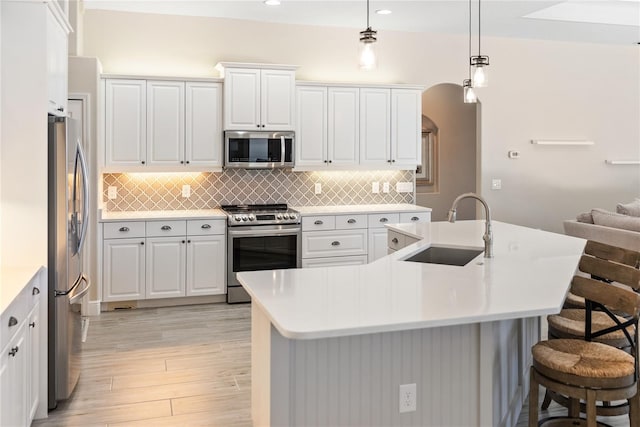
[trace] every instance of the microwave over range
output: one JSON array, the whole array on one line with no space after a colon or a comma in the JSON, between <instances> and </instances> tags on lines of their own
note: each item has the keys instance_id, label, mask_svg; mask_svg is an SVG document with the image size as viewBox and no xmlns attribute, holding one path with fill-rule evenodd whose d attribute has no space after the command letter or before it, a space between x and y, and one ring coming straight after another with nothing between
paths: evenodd
<instances>
[{"instance_id":1,"label":"microwave over range","mask_svg":"<svg viewBox=\"0 0 640 427\"><path fill-rule=\"evenodd\" d=\"M233 131L225 131L225 148L224 153L225 159L224 164L226 168L259 169L288 168L294 167L294 132L289 131L275 132Z\"/></svg>"}]
</instances>

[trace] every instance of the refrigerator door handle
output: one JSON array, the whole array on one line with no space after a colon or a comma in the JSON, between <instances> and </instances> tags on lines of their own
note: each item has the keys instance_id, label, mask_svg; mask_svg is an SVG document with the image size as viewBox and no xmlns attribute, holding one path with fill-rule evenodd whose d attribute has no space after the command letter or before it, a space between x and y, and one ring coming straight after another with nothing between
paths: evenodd
<instances>
[{"instance_id":1,"label":"refrigerator door handle","mask_svg":"<svg viewBox=\"0 0 640 427\"><path fill-rule=\"evenodd\" d=\"M85 286L80 289L80 290L69 296L69 303L73 305L79 303L82 298L87 294L91 286L91 284L86 276L83 273L78 280L78 284L84 282Z\"/></svg>"},{"instance_id":2,"label":"refrigerator door handle","mask_svg":"<svg viewBox=\"0 0 640 427\"><path fill-rule=\"evenodd\" d=\"M75 290L75 288L84 280L88 280L83 276L85 275L82 275L78 277L78 278L75 282L71 288L65 291L55 290L53 292L55 297L64 296L68 295Z\"/></svg>"},{"instance_id":3,"label":"refrigerator door handle","mask_svg":"<svg viewBox=\"0 0 640 427\"><path fill-rule=\"evenodd\" d=\"M89 209L89 193L88 172L86 158L80 141L78 139L77 146L77 156L79 159L82 172L82 185L83 189L82 193L83 201L83 211L82 226L78 242L77 254L79 253L85 241L88 227Z\"/></svg>"}]
</instances>

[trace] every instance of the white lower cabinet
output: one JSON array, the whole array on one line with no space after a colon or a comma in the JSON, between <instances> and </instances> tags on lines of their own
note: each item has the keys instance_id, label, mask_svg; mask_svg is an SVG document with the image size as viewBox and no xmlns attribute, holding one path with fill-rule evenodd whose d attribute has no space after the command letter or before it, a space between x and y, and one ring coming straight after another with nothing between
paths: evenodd
<instances>
[{"instance_id":1,"label":"white lower cabinet","mask_svg":"<svg viewBox=\"0 0 640 427\"><path fill-rule=\"evenodd\" d=\"M368 230L368 263L372 262L387 255L387 228L375 228Z\"/></svg>"},{"instance_id":2,"label":"white lower cabinet","mask_svg":"<svg viewBox=\"0 0 640 427\"><path fill-rule=\"evenodd\" d=\"M302 259L302 267L305 268L323 267L334 266L339 266L362 265L367 264L368 260L366 255L362 255L358 256L350 256L332 257L318 258Z\"/></svg>"},{"instance_id":3,"label":"white lower cabinet","mask_svg":"<svg viewBox=\"0 0 640 427\"><path fill-rule=\"evenodd\" d=\"M30 382L27 378L28 384L27 398L28 410L28 419L32 420L36 417L36 412L40 403L39 393L40 389L41 374L40 369L40 353L42 344L41 333L40 303L38 302L33 308L28 318L27 323L28 330L27 331L28 338L27 357L27 364L30 377Z\"/></svg>"},{"instance_id":4,"label":"white lower cabinet","mask_svg":"<svg viewBox=\"0 0 640 427\"><path fill-rule=\"evenodd\" d=\"M226 262L226 222L223 218L214 220L184 220L133 222L115 222L103 224L103 298L104 302L222 294L226 292L225 270Z\"/></svg>"},{"instance_id":5,"label":"white lower cabinet","mask_svg":"<svg viewBox=\"0 0 640 427\"><path fill-rule=\"evenodd\" d=\"M22 322L20 328L3 352L0 364L0 378L1 388L0 425L5 426L20 426L25 425L27 414L27 385L25 381L27 369L26 323Z\"/></svg>"},{"instance_id":6,"label":"white lower cabinet","mask_svg":"<svg viewBox=\"0 0 640 427\"><path fill-rule=\"evenodd\" d=\"M358 229L356 230L339 230L311 232L303 233L302 252L302 258L309 258L328 257L358 255L365 255L367 250L367 229Z\"/></svg>"}]
</instances>

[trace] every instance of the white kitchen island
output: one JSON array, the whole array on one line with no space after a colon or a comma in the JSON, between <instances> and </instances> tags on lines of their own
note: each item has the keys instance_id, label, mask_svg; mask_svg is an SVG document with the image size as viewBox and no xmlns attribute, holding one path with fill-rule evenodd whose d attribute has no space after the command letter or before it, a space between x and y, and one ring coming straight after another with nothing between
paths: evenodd
<instances>
[{"instance_id":1,"label":"white kitchen island","mask_svg":"<svg viewBox=\"0 0 640 427\"><path fill-rule=\"evenodd\" d=\"M495 258L485 259L480 255L463 267L401 261L431 245L483 248L484 220L452 223L441 222L391 225L391 229L422 240L368 265L239 273L238 278L252 297L252 415L255 426L511 426L515 424L527 392L530 348L539 338L539 316L559 312L585 244L584 240L498 222L493 223ZM401 384L416 384L417 400L416 411L400 413L399 388Z\"/></svg>"}]
</instances>

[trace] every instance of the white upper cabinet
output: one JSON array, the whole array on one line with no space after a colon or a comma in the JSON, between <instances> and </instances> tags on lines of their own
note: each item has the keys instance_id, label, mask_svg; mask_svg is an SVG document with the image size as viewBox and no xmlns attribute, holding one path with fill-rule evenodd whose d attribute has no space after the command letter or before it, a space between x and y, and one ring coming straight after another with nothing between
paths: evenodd
<instances>
[{"instance_id":1,"label":"white upper cabinet","mask_svg":"<svg viewBox=\"0 0 640 427\"><path fill-rule=\"evenodd\" d=\"M273 130L277 131L294 130L295 114L295 67L285 67L274 69L266 67L238 67L228 63L222 63L217 66L224 74L224 130Z\"/></svg>"},{"instance_id":2,"label":"white upper cabinet","mask_svg":"<svg viewBox=\"0 0 640 427\"><path fill-rule=\"evenodd\" d=\"M106 107L105 114L105 161L107 166L140 166L146 163L147 144L146 125L147 113L146 108L147 104L146 93L146 80L116 80L108 79L105 88Z\"/></svg>"},{"instance_id":3,"label":"white upper cabinet","mask_svg":"<svg viewBox=\"0 0 640 427\"><path fill-rule=\"evenodd\" d=\"M363 165L370 165L383 166L392 163L390 146L391 136L391 90L382 88L360 88L360 163Z\"/></svg>"},{"instance_id":4,"label":"white upper cabinet","mask_svg":"<svg viewBox=\"0 0 640 427\"><path fill-rule=\"evenodd\" d=\"M217 169L222 168L222 84L217 82L188 82L180 81L105 79L105 166L110 171L169 171Z\"/></svg>"},{"instance_id":5,"label":"white upper cabinet","mask_svg":"<svg viewBox=\"0 0 640 427\"><path fill-rule=\"evenodd\" d=\"M147 81L147 152L148 165L175 165L184 164L185 158L184 148L185 136L184 128L185 116L185 82L159 81Z\"/></svg>"},{"instance_id":6,"label":"white upper cabinet","mask_svg":"<svg viewBox=\"0 0 640 427\"><path fill-rule=\"evenodd\" d=\"M358 88L330 87L328 90L329 108L328 117L328 161L330 165L343 166L358 165L359 149L359 94L360 90Z\"/></svg>"},{"instance_id":7,"label":"white upper cabinet","mask_svg":"<svg viewBox=\"0 0 640 427\"><path fill-rule=\"evenodd\" d=\"M66 116L67 112L68 84L68 24L65 17L62 16L62 11L56 2L47 7L46 32L47 53L48 95L49 102L48 109L48 113L60 116Z\"/></svg>"},{"instance_id":8,"label":"white upper cabinet","mask_svg":"<svg viewBox=\"0 0 640 427\"><path fill-rule=\"evenodd\" d=\"M327 88L315 86L303 86L299 85L296 89L296 109L297 113L296 122L296 167L322 167L327 164Z\"/></svg>"},{"instance_id":9,"label":"white upper cabinet","mask_svg":"<svg viewBox=\"0 0 640 427\"><path fill-rule=\"evenodd\" d=\"M185 151L186 164L193 166L222 167L222 111L221 107L222 87L221 83L206 83L186 82L186 118Z\"/></svg>"},{"instance_id":10,"label":"white upper cabinet","mask_svg":"<svg viewBox=\"0 0 640 427\"><path fill-rule=\"evenodd\" d=\"M419 164L421 160L421 136L422 114L421 108L422 104L422 92L419 90L407 89L391 89L391 158L393 163L411 166Z\"/></svg>"}]
</instances>

